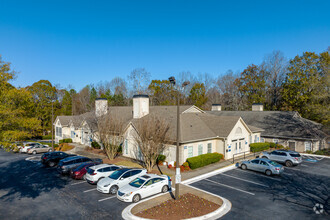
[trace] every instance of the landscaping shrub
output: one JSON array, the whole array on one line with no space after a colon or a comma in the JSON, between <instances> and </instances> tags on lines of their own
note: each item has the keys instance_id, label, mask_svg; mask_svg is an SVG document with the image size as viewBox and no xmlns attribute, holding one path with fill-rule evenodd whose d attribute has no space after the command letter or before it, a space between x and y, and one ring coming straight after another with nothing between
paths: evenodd
<instances>
[{"instance_id":1,"label":"landscaping shrub","mask_svg":"<svg viewBox=\"0 0 330 220\"><path fill-rule=\"evenodd\" d=\"M164 162L166 158L166 156L161 154L159 154L157 160L157 161L162 162Z\"/></svg>"},{"instance_id":2,"label":"landscaping shrub","mask_svg":"<svg viewBox=\"0 0 330 220\"><path fill-rule=\"evenodd\" d=\"M120 153L121 155L122 151L122 145L123 144L119 145L117 152L118 153Z\"/></svg>"},{"instance_id":3,"label":"landscaping shrub","mask_svg":"<svg viewBox=\"0 0 330 220\"><path fill-rule=\"evenodd\" d=\"M70 145L67 143L61 143L59 146L58 144L56 148L54 144L54 147L57 152L58 151L68 151L74 148L74 146Z\"/></svg>"},{"instance_id":4,"label":"landscaping shrub","mask_svg":"<svg viewBox=\"0 0 330 220\"><path fill-rule=\"evenodd\" d=\"M68 139L63 139L59 141L60 145L62 143L72 143L72 139L70 138L66 138Z\"/></svg>"},{"instance_id":5,"label":"landscaping shrub","mask_svg":"<svg viewBox=\"0 0 330 220\"><path fill-rule=\"evenodd\" d=\"M286 148L282 145L277 144L276 147L276 149L283 149Z\"/></svg>"},{"instance_id":6,"label":"landscaping shrub","mask_svg":"<svg viewBox=\"0 0 330 220\"><path fill-rule=\"evenodd\" d=\"M315 151L314 154L319 155L325 155L329 156L330 154L330 150L328 149L323 149L321 150Z\"/></svg>"},{"instance_id":7,"label":"landscaping shrub","mask_svg":"<svg viewBox=\"0 0 330 220\"><path fill-rule=\"evenodd\" d=\"M184 162L182 166L184 167L184 170L190 170L189 163L188 162Z\"/></svg>"},{"instance_id":8,"label":"landscaping shrub","mask_svg":"<svg viewBox=\"0 0 330 220\"><path fill-rule=\"evenodd\" d=\"M95 149L101 149L101 146L95 141L94 140L91 144L91 146Z\"/></svg>"},{"instance_id":9,"label":"landscaping shrub","mask_svg":"<svg viewBox=\"0 0 330 220\"><path fill-rule=\"evenodd\" d=\"M42 140L48 140L52 139L52 135L50 134L51 135L46 135L42 136Z\"/></svg>"},{"instance_id":10,"label":"landscaping shrub","mask_svg":"<svg viewBox=\"0 0 330 220\"><path fill-rule=\"evenodd\" d=\"M272 148L276 148L276 143L270 142L266 142L264 143L269 143L269 147Z\"/></svg>"},{"instance_id":11,"label":"landscaping shrub","mask_svg":"<svg viewBox=\"0 0 330 220\"><path fill-rule=\"evenodd\" d=\"M173 167L170 163L168 166L169 170L170 169Z\"/></svg>"},{"instance_id":12,"label":"landscaping shrub","mask_svg":"<svg viewBox=\"0 0 330 220\"><path fill-rule=\"evenodd\" d=\"M185 168L182 164L180 167L180 171L183 172L184 172Z\"/></svg>"},{"instance_id":13,"label":"landscaping shrub","mask_svg":"<svg viewBox=\"0 0 330 220\"><path fill-rule=\"evenodd\" d=\"M191 169L195 169L201 167L220 161L221 158L223 158L223 155L218 153L206 153L208 154L204 154L194 157L188 158L186 161L188 162L189 166Z\"/></svg>"},{"instance_id":14,"label":"landscaping shrub","mask_svg":"<svg viewBox=\"0 0 330 220\"><path fill-rule=\"evenodd\" d=\"M251 143L250 146L250 151L253 152L259 152L264 150L268 150L270 147L270 143L266 143L268 142L264 143Z\"/></svg>"}]
</instances>

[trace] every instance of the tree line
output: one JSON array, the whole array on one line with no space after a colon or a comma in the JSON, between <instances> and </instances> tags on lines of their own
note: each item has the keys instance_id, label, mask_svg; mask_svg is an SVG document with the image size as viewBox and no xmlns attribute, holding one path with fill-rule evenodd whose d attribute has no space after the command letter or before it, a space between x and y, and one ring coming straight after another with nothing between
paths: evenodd
<instances>
[{"instance_id":1,"label":"tree line","mask_svg":"<svg viewBox=\"0 0 330 220\"><path fill-rule=\"evenodd\" d=\"M325 51L320 53L306 52L289 60L285 58L282 52L275 51L267 55L260 64L252 64L246 67L243 71L234 73L230 70L218 76L208 73L202 73L194 74L190 72L181 72L176 75L176 84L180 86L183 82L190 81L188 85L183 88L174 87L168 79L151 79L151 75L145 68L138 68L133 70L126 79L121 77L116 77L109 81L102 81L95 85L90 83L77 92L72 86L63 89L60 85L54 85L47 80L41 80L23 88L16 88L10 82L17 77L17 73L11 69L9 62L3 61L0 55L0 140L9 142L27 139L37 135L46 135L51 129L52 106L55 116L60 115L77 115L94 110L94 103L96 98L106 98L110 106L127 106L132 105L132 95L137 94L149 94L151 105L175 105L177 90L180 90L180 105L195 105L205 110L210 110L212 103L222 104L222 110L251 110L252 103L264 103L264 110L296 111L306 118L322 123L329 129L329 107L329 94L330 76L329 72L330 60L329 56L330 48Z\"/></svg>"}]
</instances>

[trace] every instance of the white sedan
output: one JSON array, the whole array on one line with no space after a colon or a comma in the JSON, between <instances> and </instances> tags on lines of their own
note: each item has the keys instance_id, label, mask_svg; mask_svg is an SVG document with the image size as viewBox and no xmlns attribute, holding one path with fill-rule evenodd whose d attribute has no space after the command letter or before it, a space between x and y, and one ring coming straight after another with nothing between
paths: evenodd
<instances>
[{"instance_id":1,"label":"white sedan","mask_svg":"<svg viewBox=\"0 0 330 220\"><path fill-rule=\"evenodd\" d=\"M145 198L162 192L163 193L167 193L170 188L171 180L168 176L164 175L148 174L146 174L135 179L127 185L121 188L117 193L117 198L122 201L127 202L136 202L140 201L141 198Z\"/></svg>"},{"instance_id":2,"label":"white sedan","mask_svg":"<svg viewBox=\"0 0 330 220\"><path fill-rule=\"evenodd\" d=\"M147 173L146 169L136 169L124 168L116 171L109 176L109 177L101 179L97 184L97 190L102 193L107 193L116 194L118 190L119 189L123 186L127 185L130 182L136 178Z\"/></svg>"},{"instance_id":3,"label":"white sedan","mask_svg":"<svg viewBox=\"0 0 330 220\"><path fill-rule=\"evenodd\" d=\"M92 166L87 170L86 177L87 182L91 184L95 184L100 180L103 178L107 177L117 170L121 168L122 167L110 164L100 164L98 165Z\"/></svg>"}]
</instances>

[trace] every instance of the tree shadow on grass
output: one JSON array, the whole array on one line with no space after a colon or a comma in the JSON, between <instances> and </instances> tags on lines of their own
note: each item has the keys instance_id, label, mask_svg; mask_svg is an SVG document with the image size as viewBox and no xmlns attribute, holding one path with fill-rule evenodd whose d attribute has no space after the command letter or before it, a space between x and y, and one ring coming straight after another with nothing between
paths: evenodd
<instances>
[{"instance_id":1,"label":"tree shadow on grass","mask_svg":"<svg viewBox=\"0 0 330 220\"><path fill-rule=\"evenodd\" d=\"M0 198L0 200L11 201L15 199L30 198L34 198L38 197L42 193L49 192L55 189L59 189L64 188L69 181L69 179L61 177L54 168L47 168L40 164L40 162L34 162L23 160L16 161L8 162L0 167L0 190L5 191Z\"/></svg>"}]
</instances>

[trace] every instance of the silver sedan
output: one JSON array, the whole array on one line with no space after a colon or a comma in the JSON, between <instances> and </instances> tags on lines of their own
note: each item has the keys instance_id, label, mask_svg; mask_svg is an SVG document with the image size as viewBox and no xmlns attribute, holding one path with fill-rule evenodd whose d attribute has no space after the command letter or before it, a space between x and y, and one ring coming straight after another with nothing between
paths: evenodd
<instances>
[{"instance_id":1,"label":"silver sedan","mask_svg":"<svg viewBox=\"0 0 330 220\"><path fill-rule=\"evenodd\" d=\"M260 158L255 159L246 161L242 161L240 167L244 170L248 169L264 173L269 176L274 174L278 175L282 173L284 170L283 166L275 162L268 159Z\"/></svg>"}]
</instances>

